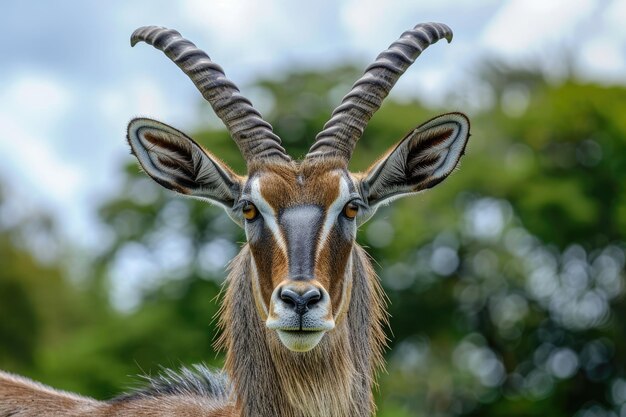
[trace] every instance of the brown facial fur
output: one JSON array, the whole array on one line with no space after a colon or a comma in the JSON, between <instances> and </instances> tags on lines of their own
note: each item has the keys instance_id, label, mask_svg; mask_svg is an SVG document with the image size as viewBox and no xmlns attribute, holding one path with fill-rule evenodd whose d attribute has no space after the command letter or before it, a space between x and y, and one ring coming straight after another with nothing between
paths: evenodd
<instances>
[{"instance_id":1,"label":"brown facial fur","mask_svg":"<svg viewBox=\"0 0 626 417\"><path fill-rule=\"evenodd\" d=\"M323 164L307 162L300 164L266 164L251 172L250 177L256 175L262 175L262 195L276 210L292 206L306 204L317 204L327 207L336 199L338 192L338 184L336 170L346 169L339 161L329 160Z\"/></svg>"},{"instance_id":2,"label":"brown facial fur","mask_svg":"<svg viewBox=\"0 0 626 417\"><path fill-rule=\"evenodd\" d=\"M341 312L339 308L342 304L349 302L349 290L351 283L348 283L348 291L344 294L344 281L352 248L352 244L348 244L340 235L336 227L333 227L322 247L316 267L316 273L322 277L327 277L327 285L326 289L331 297L331 302L337 314ZM348 300L343 300L344 295L348 297Z\"/></svg>"},{"instance_id":3,"label":"brown facial fur","mask_svg":"<svg viewBox=\"0 0 626 417\"><path fill-rule=\"evenodd\" d=\"M260 177L261 196L277 214L290 207L310 205L321 207L326 215L327 208L339 197L340 178L345 167L343 161L330 159L321 163L305 162L301 164L266 164L257 168L251 167L250 178ZM349 296L349 291L344 291L344 276L354 241L339 237L339 232L334 226L324 242L316 241L317 255L315 259L315 276L309 277L323 286L330 295L333 307L346 303L350 300L343 300L344 295ZM271 294L278 285L293 278L289 276L289 256L283 251L267 226L258 240L249 242L252 255L255 261L259 291L254 293L262 297L261 303L269 310ZM285 232L281 229L283 239L286 239Z\"/></svg>"}]
</instances>

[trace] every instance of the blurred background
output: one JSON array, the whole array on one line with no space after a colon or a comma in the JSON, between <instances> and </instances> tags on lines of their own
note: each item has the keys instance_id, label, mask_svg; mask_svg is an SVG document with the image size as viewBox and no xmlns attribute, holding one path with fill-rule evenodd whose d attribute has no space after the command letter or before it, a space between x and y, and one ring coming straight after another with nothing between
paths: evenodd
<instances>
[{"instance_id":1,"label":"blurred background","mask_svg":"<svg viewBox=\"0 0 626 417\"><path fill-rule=\"evenodd\" d=\"M416 125L441 112L459 110L471 115L473 136L460 169L435 190L393 203L361 228L358 239L378 262L376 268L391 302L387 373L379 375L378 416L626 416L626 302L624 298L626 221L626 1L604 0L471 0L424 2L359 0L299 2L285 0L88 1L51 1L3 2L0 29L0 367L64 389L106 399L137 384L135 375L202 361L219 368L224 357L212 348L219 291L227 265L245 238L220 209L174 196L141 175L125 144L125 125L137 114L162 120L187 132L242 173L243 162L220 122L184 75L163 54L143 44L131 49L128 38L135 28L149 23L173 27L205 49L272 123L292 156L303 156L334 107L367 65L406 29L421 21L442 21L454 28L454 42L432 45L402 79L373 119L355 153L351 168L361 170Z\"/></svg>"}]
</instances>

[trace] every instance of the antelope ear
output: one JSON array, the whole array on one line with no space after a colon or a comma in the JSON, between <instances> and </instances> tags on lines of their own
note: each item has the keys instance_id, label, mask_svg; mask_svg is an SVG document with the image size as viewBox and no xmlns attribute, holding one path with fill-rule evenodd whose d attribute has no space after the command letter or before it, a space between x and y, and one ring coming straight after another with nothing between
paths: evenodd
<instances>
[{"instance_id":1,"label":"antelope ear","mask_svg":"<svg viewBox=\"0 0 626 417\"><path fill-rule=\"evenodd\" d=\"M207 152L199 145L183 133L163 123L148 118L136 118L129 123L127 138L132 152L137 158L141 166L148 175L162 186L182 194L208 200L231 209L236 201L240 192L242 181L229 167Z\"/></svg>"},{"instance_id":2,"label":"antelope ear","mask_svg":"<svg viewBox=\"0 0 626 417\"><path fill-rule=\"evenodd\" d=\"M396 198L421 191L435 186L447 177L453 170L464 153L465 147L469 138L469 119L462 113L449 113L434 118L416 128L386 154L377 161L366 173L361 183L362 192L370 208L374 209L382 203L389 202Z\"/></svg>"}]
</instances>

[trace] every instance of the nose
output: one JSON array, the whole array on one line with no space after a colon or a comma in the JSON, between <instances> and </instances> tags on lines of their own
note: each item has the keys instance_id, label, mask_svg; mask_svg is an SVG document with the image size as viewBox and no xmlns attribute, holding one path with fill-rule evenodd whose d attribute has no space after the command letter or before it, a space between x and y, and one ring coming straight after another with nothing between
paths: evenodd
<instances>
[{"instance_id":1,"label":"nose","mask_svg":"<svg viewBox=\"0 0 626 417\"><path fill-rule=\"evenodd\" d=\"M279 297L285 306L295 311L300 315L302 315L322 300L322 292L316 287L311 285L303 286L285 286L280 290Z\"/></svg>"}]
</instances>

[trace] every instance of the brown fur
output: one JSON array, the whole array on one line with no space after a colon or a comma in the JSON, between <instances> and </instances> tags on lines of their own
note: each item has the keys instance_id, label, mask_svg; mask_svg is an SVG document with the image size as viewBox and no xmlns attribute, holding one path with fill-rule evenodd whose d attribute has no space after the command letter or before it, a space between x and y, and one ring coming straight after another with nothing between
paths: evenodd
<instances>
[{"instance_id":1,"label":"brown fur","mask_svg":"<svg viewBox=\"0 0 626 417\"><path fill-rule=\"evenodd\" d=\"M200 416L215 417L232 417L237 415L232 404L225 404L218 402L211 398L189 395L149 397L140 397L132 401L110 402L104 402L54 389L27 379L0 371L0 417L82 417L86 416L97 417L123 416L146 417L150 416L155 417L177 416L184 417Z\"/></svg>"},{"instance_id":2,"label":"brown fur","mask_svg":"<svg viewBox=\"0 0 626 417\"><path fill-rule=\"evenodd\" d=\"M256 258L256 270L257 274L251 278L258 282L261 292L262 299L255 302L264 304L266 310L270 304L270 299L275 287L287 277L288 273L288 261L283 251L278 248L278 244L271 233L265 231L263 238L254 248L259 255Z\"/></svg>"},{"instance_id":3,"label":"brown fur","mask_svg":"<svg viewBox=\"0 0 626 417\"><path fill-rule=\"evenodd\" d=\"M335 200L338 194L338 186L336 170L345 169L335 165L323 164L319 165L310 163L300 164L278 164L266 165L258 171L263 178L262 187L262 195L275 209L279 209L301 204L319 204L326 208Z\"/></svg>"},{"instance_id":4,"label":"brown fur","mask_svg":"<svg viewBox=\"0 0 626 417\"><path fill-rule=\"evenodd\" d=\"M81 416L92 413L101 403L91 399L62 391L56 390L49 387L18 376L0 371L0 416L40 416L44 417L60 415L69 416Z\"/></svg>"}]
</instances>

